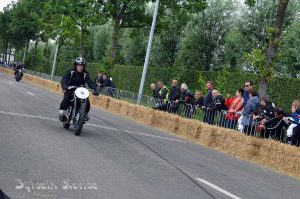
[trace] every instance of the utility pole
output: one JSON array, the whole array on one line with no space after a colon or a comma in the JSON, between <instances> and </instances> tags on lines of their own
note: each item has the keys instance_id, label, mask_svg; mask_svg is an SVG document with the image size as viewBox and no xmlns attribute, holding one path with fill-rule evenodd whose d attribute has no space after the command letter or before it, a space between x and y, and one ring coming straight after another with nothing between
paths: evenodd
<instances>
[{"instance_id":1,"label":"utility pole","mask_svg":"<svg viewBox=\"0 0 300 199\"><path fill-rule=\"evenodd\" d=\"M149 62L151 50L154 33L156 22L156 20L158 12L159 4L159 0L156 0L156 3L153 18L152 25L149 38L147 50L146 56L144 64L142 76L139 90L137 104L140 105L141 103L143 92L146 75Z\"/></svg>"}]
</instances>

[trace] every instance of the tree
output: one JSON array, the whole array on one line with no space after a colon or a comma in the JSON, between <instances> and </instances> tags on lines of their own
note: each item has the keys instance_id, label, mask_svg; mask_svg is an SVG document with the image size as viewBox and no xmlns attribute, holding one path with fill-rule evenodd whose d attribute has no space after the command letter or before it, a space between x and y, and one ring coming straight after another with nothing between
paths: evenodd
<instances>
[{"instance_id":1,"label":"tree","mask_svg":"<svg viewBox=\"0 0 300 199\"><path fill-rule=\"evenodd\" d=\"M31 10L33 6L33 2L29 0L22 0L24 1L19 1L13 6L12 11L11 21L9 25L9 30L15 38L18 38L18 41L26 41L24 57L23 60L25 66L27 62L29 44L30 40L34 40L35 36L38 31L38 24L37 20L31 11Z\"/></svg>"},{"instance_id":2,"label":"tree","mask_svg":"<svg viewBox=\"0 0 300 199\"><path fill-rule=\"evenodd\" d=\"M268 48L266 52L265 68L264 69L269 71L272 66L274 57L276 56L279 40L281 36L282 30L285 14L289 1L290 0L279 0L276 17L275 18L274 30L272 31L271 40L270 40ZM266 96L268 85L268 78L263 76L260 81L259 84L259 94L262 96Z\"/></svg>"},{"instance_id":3,"label":"tree","mask_svg":"<svg viewBox=\"0 0 300 199\"><path fill-rule=\"evenodd\" d=\"M142 28L140 29L125 29L120 40L120 46L121 46L120 50L120 54L123 59L125 64L128 64L136 66L142 66L144 62L146 52L147 44L147 38L149 33L148 29Z\"/></svg>"},{"instance_id":4,"label":"tree","mask_svg":"<svg viewBox=\"0 0 300 199\"><path fill-rule=\"evenodd\" d=\"M108 23L103 25L94 27L93 34L93 57L95 62L103 62L103 58L104 59L107 52L110 41L112 29L111 25Z\"/></svg>"},{"instance_id":5,"label":"tree","mask_svg":"<svg viewBox=\"0 0 300 199\"><path fill-rule=\"evenodd\" d=\"M216 69L220 69L221 58L223 55L223 50L224 40L226 33L230 30L232 23L232 16L234 13L234 2L231 0L221 1L223 0L213 0L208 2L208 6L202 13L195 16L187 26L182 37L178 60L178 64L186 66L186 68L190 69L205 70Z\"/></svg>"},{"instance_id":6,"label":"tree","mask_svg":"<svg viewBox=\"0 0 300 199\"><path fill-rule=\"evenodd\" d=\"M136 28L144 26L150 22L150 16L145 12L147 4L150 0L117 0L119 1L114 0L110 1L102 0L98 0L101 7L101 12L103 12L107 18L111 19L112 26L113 28L112 32L111 45L109 56L111 63L114 64L117 59L119 47L119 43L120 31L123 28Z\"/></svg>"},{"instance_id":7,"label":"tree","mask_svg":"<svg viewBox=\"0 0 300 199\"><path fill-rule=\"evenodd\" d=\"M60 45L64 44L63 40L67 38L75 38L77 33L79 34L80 44L80 55L83 56L85 55L84 49L84 45L85 37L90 31L89 27L93 25L102 25L105 21L102 14L99 11L99 5L93 0L79 0L75 1L71 0L49 0L46 6L47 10L47 17L49 22L49 16L53 16L50 19L50 24L47 29L52 32L52 36L56 37L58 34L62 43ZM67 30L67 34L63 33Z\"/></svg>"},{"instance_id":8,"label":"tree","mask_svg":"<svg viewBox=\"0 0 300 199\"><path fill-rule=\"evenodd\" d=\"M287 31L283 33L282 37L282 41L279 45L278 60L279 69L281 69L280 72L291 74L292 77L296 77L300 70L300 22L296 20L295 21Z\"/></svg>"}]
</instances>

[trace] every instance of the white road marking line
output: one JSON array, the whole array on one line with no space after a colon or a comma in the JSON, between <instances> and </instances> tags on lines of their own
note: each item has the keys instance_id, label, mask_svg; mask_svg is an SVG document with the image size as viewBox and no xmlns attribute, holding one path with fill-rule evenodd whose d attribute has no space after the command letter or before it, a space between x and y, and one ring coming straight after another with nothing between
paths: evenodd
<instances>
[{"instance_id":1,"label":"white road marking line","mask_svg":"<svg viewBox=\"0 0 300 199\"><path fill-rule=\"evenodd\" d=\"M222 193L230 197L230 198L237 199L241 199L240 197L236 196L229 192L209 182L205 180L200 178L196 178L197 181L198 179L198 181L203 183L209 186Z\"/></svg>"},{"instance_id":2,"label":"white road marking line","mask_svg":"<svg viewBox=\"0 0 300 199\"><path fill-rule=\"evenodd\" d=\"M26 92L29 94L33 96L36 96L32 93L30 92Z\"/></svg>"},{"instance_id":3,"label":"white road marking line","mask_svg":"<svg viewBox=\"0 0 300 199\"><path fill-rule=\"evenodd\" d=\"M34 96L36 95L20 87L15 86L12 82L8 82L9 84L13 86L19 90L21 90L32 96Z\"/></svg>"},{"instance_id":4,"label":"white road marking line","mask_svg":"<svg viewBox=\"0 0 300 199\"><path fill-rule=\"evenodd\" d=\"M44 120L48 120L57 122L61 122L58 119L45 117L41 116L31 115L19 113L10 112L0 111L0 114L7 115L23 117L27 118L31 118ZM131 134L142 135L148 137L150 137L160 139L167 140L180 143L187 143L186 141L182 141L182 140L175 139L159 136L143 133L130 131L126 130L123 130L126 132ZM119 132L120 130L116 128L109 127L100 125L92 124L87 123L86 126L91 126L96 128L100 128L104 129L111 130Z\"/></svg>"},{"instance_id":5,"label":"white road marking line","mask_svg":"<svg viewBox=\"0 0 300 199\"><path fill-rule=\"evenodd\" d=\"M111 130L120 131L118 129L104 126L100 125L86 123L86 124L83 125L90 126L97 128L97 127L100 128Z\"/></svg>"},{"instance_id":6,"label":"white road marking line","mask_svg":"<svg viewBox=\"0 0 300 199\"><path fill-rule=\"evenodd\" d=\"M155 135L148 134L144 133L136 132L126 130L124 131L131 134L135 134L142 135L147 137L151 137L155 138L168 140L178 142L184 143L188 143L187 141L176 139L164 137Z\"/></svg>"},{"instance_id":7,"label":"white road marking line","mask_svg":"<svg viewBox=\"0 0 300 199\"><path fill-rule=\"evenodd\" d=\"M24 114L20 113L8 112L0 111L0 114L8 115L17 116L29 118L41 119L44 120L59 121L58 119L43 117L44 116L39 116Z\"/></svg>"}]
</instances>

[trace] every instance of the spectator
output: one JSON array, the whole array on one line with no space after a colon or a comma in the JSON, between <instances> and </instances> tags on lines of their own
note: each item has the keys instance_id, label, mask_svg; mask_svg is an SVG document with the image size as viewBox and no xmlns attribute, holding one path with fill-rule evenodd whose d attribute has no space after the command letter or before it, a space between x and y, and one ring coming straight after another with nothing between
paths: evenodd
<instances>
[{"instance_id":1,"label":"spectator","mask_svg":"<svg viewBox=\"0 0 300 199\"><path fill-rule=\"evenodd\" d=\"M291 141L292 141L292 145L295 145L299 146L300 144L300 125L298 124L297 126L293 128L293 131ZM295 107L296 108L297 108L296 112L298 115L299 120L300 118L299 119L300 112L300 100L294 100L293 104Z\"/></svg>"},{"instance_id":2,"label":"spectator","mask_svg":"<svg viewBox=\"0 0 300 199\"><path fill-rule=\"evenodd\" d=\"M201 91L196 90L195 95L195 105L198 107L202 108L204 105L204 97Z\"/></svg>"},{"instance_id":3,"label":"spectator","mask_svg":"<svg viewBox=\"0 0 300 199\"><path fill-rule=\"evenodd\" d=\"M100 71L96 77L95 79L95 83L100 86L101 84L102 86L104 82L103 78L104 72L102 71Z\"/></svg>"},{"instance_id":4,"label":"spectator","mask_svg":"<svg viewBox=\"0 0 300 199\"><path fill-rule=\"evenodd\" d=\"M178 103L176 103L176 100L180 99L181 95L180 87L178 86L178 82L177 80L173 80L172 83L172 88L170 89L169 100L169 104L168 108L169 112L175 113L176 112L177 112L179 105L178 107Z\"/></svg>"},{"instance_id":5,"label":"spectator","mask_svg":"<svg viewBox=\"0 0 300 199\"><path fill-rule=\"evenodd\" d=\"M223 96L217 91L219 90L214 89L212 92L213 104L212 108L211 106L212 109L220 111L223 110L228 109L226 108L225 107L225 100Z\"/></svg>"},{"instance_id":6,"label":"spectator","mask_svg":"<svg viewBox=\"0 0 300 199\"><path fill-rule=\"evenodd\" d=\"M212 91L214 87L214 85L212 81L208 81L206 84L206 87L208 91L207 95L205 97L204 102L204 106L201 108L203 108L205 113L204 116L204 122L208 123L209 124L213 124L212 115L210 114L212 114L210 110L209 110L212 105L213 107Z\"/></svg>"},{"instance_id":7,"label":"spectator","mask_svg":"<svg viewBox=\"0 0 300 199\"><path fill-rule=\"evenodd\" d=\"M193 106L195 102L195 100L194 96L188 89L187 85L184 83L182 83L180 89L181 93L181 97L175 101L176 104L183 103L185 104L185 116L189 118L191 118L191 117L193 113Z\"/></svg>"},{"instance_id":8,"label":"spectator","mask_svg":"<svg viewBox=\"0 0 300 199\"><path fill-rule=\"evenodd\" d=\"M245 91L243 95L244 103L245 105L249 99L249 93L250 93L254 91L254 86L252 81L245 81L244 86ZM259 96L257 93L257 97L259 98Z\"/></svg>"},{"instance_id":9,"label":"spectator","mask_svg":"<svg viewBox=\"0 0 300 199\"><path fill-rule=\"evenodd\" d=\"M241 113L244 106L244 100L242 97L244 93L244 89L241 88L236 91L236 96L232 98L230 98L230 95L227 95L227 97L225 100L225 104L228 108L228 111L225 117L225 127L228 128L235 129L239 118Z\"/></svg>"},{"instance_id":10,"label":"spectator","mask_svg":"<svg viewBox=\"0 0 300 199\"><path fill-rule=\"evenodd\" d=\"M255 111L256 111L260 103L259 99L256 92L254 91L253 91L249 93L249 99L247 103L245 104L244 109L241 115L242 115L240 119L240 125L244 126L243 127L241 130L248 135L254 135L254 130L255 130L253 126L252 116L254 112Z\"/></svg>"},{"instance_id":11,"label":"spectator","mask_svg":"<svg viewBox=\"0 0 300 199\"><path fill-rule=\"evenodd\" d=\"M274 112L275 108L274 104L266 99L266 97L262 97L260 100L260 104L257 110L254 114L253 119L259 121L266 119L265 120L265 121L270 119L273 118L274 118Z\"/></svg>"},{"instance_id":12,"label":"spectator","mask_svg":"<svg viewBox=\"0 0 300 199\"><path fill-rule=\"evenodd\" d=\"M212 92L213 102L213 106L211 107L212 111L212 120L214 120L214 116L217 115L218 125L220 126L224 126L225 118L225 116L223 112L224 110L228 110L226 106L225 105L225 100L223 96L217 91L219 90L213 90Z\"/></svg>"},{"instance_id":13,"label":"spectator","mask_svg":"<svg viewBox=\"0 0 300 199\"><path fill-rule=\"evenodd\" d=\"M158 81L157 83L159 90L158 94L158 98L159 102L156 107L157 108L160 110L164 110L164 112L167 108L167 104L169 97L170 90L166 87L162 81Z\"/></svg>"},{"instance_id":14,"label":"spectator","mask_svg":"<svg viewBox=\"0 0 300 199\"><path fill-rule=\"evenodd\" d=\"M158 98L159 93L159 89L156 83L151 83L150 87L153 93L152 95L154 98Z\"/></svg>"},{"instance_id":15,"label":"spectator","mask_svg":"<svg viewBox=\"0 0 300 199\"><path fill-rule=\"evenodd\" d=\"M288 126L288 125L284 120L284 113L282 109L278 108L274 110L274 118L271 119L266 121L264 120L260 122L256 128L257 131L261 133L262 137L267 138L272 138L274 139L283 141L283 137L282 132L283 127L287 128Z\"/></svg>"},{"instance_id":16,"label":"spectator","mask_svg":"<svg viewBox=\"0 0 300 199\"><path fill-rule=\"evenodd\" d=\"M298 112L300 107L300 103L299 100L294 100L291 107L292 114L290 114L288 118L284 118L286 119L284 120L290 124L288 129L287 130L287 140L289 144L292 144L292 140L295 139L296 136L294 135L293 134L295 128L299 126L299 114Z\"/></svg>"},{"instance_id":17,"label":"spectator","mask_svg":"<svg viewBox=\"0 0 300 199\"><path fill-rule=\"evenodd\" d=\"M103 83L104 85L104 81L103 78L104 72L102 71L100 71L96 77L95 80L96 85L97 83L97 88L96 88L98 93L101 93L104 87Z\"/></svg>"},{"instance_id":18,"label":"spectator","mask_svg":"<svg viewBox=\"0 0 300 199\"><path fill-rule=\"evenodd\" d=\"M114 96L115 90L115 86L111 80L106 74L103 74L103 82L102 86L106 89L107 93L112 97Z\"/></svg>"}]
</instances>

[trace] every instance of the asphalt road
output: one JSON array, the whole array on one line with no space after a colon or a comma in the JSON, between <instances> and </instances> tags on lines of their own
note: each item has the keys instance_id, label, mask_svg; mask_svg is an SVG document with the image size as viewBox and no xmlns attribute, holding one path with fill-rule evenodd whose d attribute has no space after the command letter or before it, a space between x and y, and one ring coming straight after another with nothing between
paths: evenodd
<instances>
[{"instance_id":1,"label":"asphalt road","mask_svg":"<svg viewBox=\"0 0 300 199\"><path fill-rule=\"evenodd\" d=\"M72 128L66 131L58 120L58 109L62 96L56 94L31 85L23 81L17 83L12 77L1 73L0 78L0 187L10 198L29 198L72 198L143 199L175 199L238 198L289 199L300 198L300 181L291 178L274 172L266 168L240 160L186 141L153 128L141 125L125 118L102 110L92 109L90 113L91 120L84 126L82 136L78 137L73 135Z\"/></svg>"}]
</instances>

